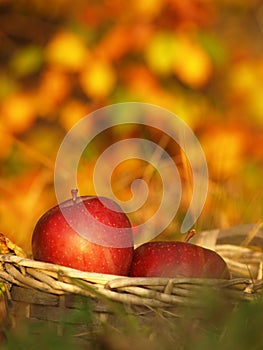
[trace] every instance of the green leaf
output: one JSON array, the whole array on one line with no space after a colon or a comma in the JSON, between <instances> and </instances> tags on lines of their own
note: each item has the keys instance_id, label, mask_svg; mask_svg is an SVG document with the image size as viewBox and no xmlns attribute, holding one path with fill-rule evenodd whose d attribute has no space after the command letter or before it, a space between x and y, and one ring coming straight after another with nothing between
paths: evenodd
<instances>
[{"instance_id":1,"label":"green leaf","mask_svg":"<svg viewBox=\"0 0 263 350\"><path fill-rule=\"evenodd\" d=\"M41 68L43 61L43 54L42 50L39 46L31 45L26 47L15 53L11 60L9 64L11 69L14 73L15 75L19 77L24 76L35 73L36 72Z\"/></svg>"},{"instance_id":2,"label":"green leaf","mask_svg":"<svg viewBox=\"0 0 263 350\"><path fill-rule=\"evenodd\" d=\"M150 43L146 50L145 57L148 64L151 69L157 73L163 75L168 75L172 72L174 63L174 56L176 49L176 42L173 34L168 32L158 32L153 38Z\"/></svg>"}]
</instances>

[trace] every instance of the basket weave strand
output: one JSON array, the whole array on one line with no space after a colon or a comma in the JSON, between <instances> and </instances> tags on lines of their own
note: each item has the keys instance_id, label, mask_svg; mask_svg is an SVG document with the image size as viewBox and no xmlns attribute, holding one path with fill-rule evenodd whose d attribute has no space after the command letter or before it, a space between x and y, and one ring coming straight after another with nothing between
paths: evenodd
<instances>
[{"instance_id":1,"label":"basket weave strand","mask_svg":"<svg viewBox=\"0 0 263 350\"><path fill-rule=\"evenodd\" d=\"M204 287L211 290L221 290L227 293L228 297L238 300L250 300L257 297L258 292L262 290L263 284L262 280L254 280L250 278L236 278L228 280L189 278L168 278L156 277L136 278L84 272L67 267L37 261L12 255L0 255L0 260L2 264L2 268L0 271L0 279L7 283L34 289L45 292L60 295L69 293L92 297L102 296L114 301L118 301L123 303L156 307L169 307L177 305L194 305L198 302L194 297L201 293Z\"/></svg>"}]
</instances>

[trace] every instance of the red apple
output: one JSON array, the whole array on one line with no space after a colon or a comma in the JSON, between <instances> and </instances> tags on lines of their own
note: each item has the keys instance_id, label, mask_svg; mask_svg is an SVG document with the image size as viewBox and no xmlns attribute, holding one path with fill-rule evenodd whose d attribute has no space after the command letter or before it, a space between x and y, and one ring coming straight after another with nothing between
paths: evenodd
<instances>
[{"instance_id":1,"label":"red apple","mask_svg":"<svg viewBox=\"0 0 263 350\"><path fill-rule=\"evenodd\" d=\"M226 264L222 257L214 251L187 242L167 241L156 241L146 243L135 249L131 268L130 272L130 276L135 277L162 277L177 278L181 277L200 278L217 278L228 279L230 278L230 274Z\"/></svg>"},{"instance_id":2,"label":"red apple","mask_svg":"<svg viewBox=\"0 0 263 350\"><path fill-rule=\"evenodd\" d=\"M131 265L134 248L133 247L133 237L131 225L127 216L115 202L105 197L88 196L76 197L76 193L72 192L74 197L50 209L40 218L35 227L32 238L32 253L35 260L43 261L70 267L85 271L109 274L123 275L127 275Z\"/></svg>"}]
</instances>

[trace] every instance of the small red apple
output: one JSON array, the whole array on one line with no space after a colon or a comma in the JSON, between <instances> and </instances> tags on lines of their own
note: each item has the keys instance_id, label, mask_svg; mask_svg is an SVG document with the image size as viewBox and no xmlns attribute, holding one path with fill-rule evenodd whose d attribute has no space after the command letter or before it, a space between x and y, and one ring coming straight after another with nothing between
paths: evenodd
<instances>
[{"instance_id":1,"label":"small red apple","mask_svg":"<svg viewBox=\"0 0 263 350\"><path fill-rule=\"evenodd\" d=\"M105 197L89 196L76 197L76 192L72 191L73 198L66 201L48 210L38 221L34 229L32 237L32 253L35 260L43 261L70 267L85 271L109 274L123 275L127 275L131 265L134 248L133 245L133 237L131 225L127 216L115 202Z\"/></svg>"},{"instance_id":2,"label":"small red apple","mask_svg":"<svg viewBox=\"0 0 263 350\"><path fill-rule=\"evenodd\" d=\"M162 277L177 278L181 277L198 278L217 278L228 279L230 278L230 274L226 264L222 257L214 251L187 242L167 241L155 241L146 243L135 249L131 268L130 272L130 276L135 277Z\"/></svg>"}]
</instances>

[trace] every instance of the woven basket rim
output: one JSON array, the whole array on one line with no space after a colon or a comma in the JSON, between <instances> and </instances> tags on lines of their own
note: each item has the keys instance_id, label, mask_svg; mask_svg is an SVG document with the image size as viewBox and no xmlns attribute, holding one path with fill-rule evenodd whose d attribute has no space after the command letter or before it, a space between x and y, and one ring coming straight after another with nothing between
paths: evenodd
<instances>
[{"instance_id":1,"label":"woven basket rim","mask_svg":"<svg viewBox=\"0 0 263 350\"><path fill-rule=\"evenodd\" d=\"M182 277L178 278L158 277L134 277L83 271L65 266L34 260L29 257L19 256L15 254L0 254L0 279L10 288L14 285L31 288L32 292L36 290L58 295L69 294L75 294L121 302L127 304L154 307L163 307L195 305L196 299L204 287L210 290L218 290L235 300L253 300L258 297L263 288L263 249L258 250L251 246L241 246L232 242L221 240L225 238L241 236L242 240L250 243L257 236L263 238L262 225L242 225L231 229L204 231L196 235L199 240L196 244L210 248L219 253L226 262L232 275L231 280L204 278L192 278Z\"/></svg>"},{"instance_id":2,"label":"woven basket rim","mask_svg":"<svg viewBox=\"0 0 263 350\"><path fill-rule=\"evenodd\" d=\"M125 303L131 305L140 305L150 307L157 307L194 306L198 305L197 298L205 287L211 290L221 290L227 293L228 297L237 300L254 300L263 286L263 280L257 280L246 278L235 278L228 280L221 279L187 278L147 277L132 277L86 272L63 266L37 261L14 255L6 254L8 255L0 255L0 261L3 265L0 271L0 279L12 285L16 285L58 295L67 294L75 294Z\"/></svg>"},{"instance_id":3,"label":"woven basket rim","mask_svg":"<svg viewBox=\"0 0 263 350\"><path fill-rule=\"evenodd\" d=\"M29 258L22 257L12 254L0 254L0 262L13 264L21 267L34 269L46 272L53 272L58 274L58 276L63 276L72 278L81 279L96 283L109 283L110 281L123 280L131 281L132 284L141 283L148 285L162 283L160 282L166 283L169 281L184 283L183 282L192 284L200 282L206 285L219 284L217 285L233 284L229 281L244 281L245 284L248 281L258 281L262 279L244 278L241 277L228 279L208 278L179 277L134 277L123 275L107 274L95 272L82 271L77 269L57 264L39 261ZM231 245L222 245L218 246L217 250L226 249L230 249ZM250 249L240 247L241 251L247 251ZM263 256L263 252L260 253L260 256ZM255 252L256 255L259 252Z\"/></svg>"},{"instance_id":4,"label":"woven basket rim","mask_svg":"<svg viewBox=\"0 0 263 350\"><path fill-rule=\"evenodd\" d=\"M26 268L34 268L40 270L46 271L55 272L59 274L63 274L69 277L75 278L79 278L88 280L93 281L91 280L98 281L106 281L117 278L122 276L111 274L107 274L92 272L88 272L65 266L46 262L38 261L30 258L20 257L16 255L12 254L2 254L0 257L0 262L9 263L13 263Z\"/></svg>"}]
</instances>

